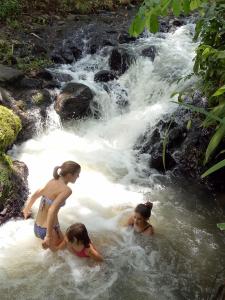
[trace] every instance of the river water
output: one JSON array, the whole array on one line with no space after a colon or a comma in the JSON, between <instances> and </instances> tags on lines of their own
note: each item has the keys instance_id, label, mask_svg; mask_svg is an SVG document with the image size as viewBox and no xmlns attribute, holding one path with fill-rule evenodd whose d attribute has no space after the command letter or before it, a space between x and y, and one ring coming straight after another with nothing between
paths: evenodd
<instances>
[{"instance_id":1,"label":"river water","mask_svg":"<svg viewBox=\"0 0 225 300\"><path fill-rule=\"evenodd\" d=\"M209 203L213 201L201 188L182 183L173 184L168 176L164 177L147 168L148 155L137 156L134 146L139 136L156 123L163 114L173 110L175 105L170 102L170 94L183 88L184 83L175 83L177 79L190 73L192 69L195 45L192 41L193 25L189 24L180 28L175 32L165 34L147 35L126 47L137 55L137 60L124 75L117 80L105 85L94 82L94 75L97 71L107 68L108 54L106 49L94 55L87 55L74 65L63 65L51 71L58 71L72 75L75 82L80 82L89 86L95 93L95 101L100 104L102 117L98 120L75 121L62 126L53 108L48 110L48 130L40 128L36 137L18 146L14 146L11 154L15 158L25 162L29 169L29 185L31 193L52 177L53 167L67 160L78 161L82 167L81 175L75 184L71 186L73 193L59 213L60 224L64 231L71 223L79 221L86 225L92 240L106 259L101 265L74 257L66 251L55 253L42 250L39 240L34 237L33 230L34 219L10 221L0 227L0 299L56 299L131 300L208 299L223 278L225 261L224 245L225 241L224 235L215 226L222 218L221 213ZM123 225L127 217L137 204L149 199L154 203L151 220L156 232L155 236L148 238L136 236ZM148 45L156 45L157 55L154 62L138 55ZM118 105L122 101L128 101L129 105L125 107ZM33 207L34 217L37 212L39 201Z\"/></svg>"}]
</instances>

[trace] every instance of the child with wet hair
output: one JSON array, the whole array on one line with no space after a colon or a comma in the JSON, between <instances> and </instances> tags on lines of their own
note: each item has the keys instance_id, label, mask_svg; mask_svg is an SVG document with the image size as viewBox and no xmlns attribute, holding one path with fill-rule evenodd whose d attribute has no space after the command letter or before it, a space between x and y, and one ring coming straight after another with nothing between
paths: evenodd
<instances>
[{"instance_id":1,"label":"child with wet hair","mask_svg":"<svg viewBox=\"0 0 225 300\"><path fill-rule=\"evenodd\" d=\"M98 252L93 244L90 239L86 228L84 224L80 223L76 223L72 225L66 230L66 233L63 242L59 245L57 250L67 249L73 254L76 256L83 258L91 258L96 261L102 263L103 259L102 255Z\"/></svg>"},{"instance_id":2,"label":"child with wet hair","mask_svg":"<svg viewBox=\"0 0 225 300\"><path fill-rule=\"evenodd\" d=\"M154 230L152 225L149 223L150 215L151 217L151 212L153 205L153 203L149 202L144 203L146 204L138 204L135 209L134 212L134 214L130 217L128 221L128 225L133 227L135 232L138 233L142 234L146 236L150 236L154 234Z\"/></svg>"}]
</instances>

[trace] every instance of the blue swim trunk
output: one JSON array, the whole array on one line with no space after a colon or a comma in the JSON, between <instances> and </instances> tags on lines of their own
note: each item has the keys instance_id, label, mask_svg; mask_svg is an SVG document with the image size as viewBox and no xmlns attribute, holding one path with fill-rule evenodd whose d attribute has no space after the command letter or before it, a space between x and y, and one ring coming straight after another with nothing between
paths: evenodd
<instances>
[{"instance_id":1,"label":"blue swim trunk","mask_svg":"<svg viewBox=\"0 0 225 300\"><path fill-rule=\"evenodd\" d=\"M43 240L44 240L45 236L46 236L47 228L42 227L38 225L35 223L34 226L34 232L36 236L37 237Z\"/></svg>"}]
</instances>

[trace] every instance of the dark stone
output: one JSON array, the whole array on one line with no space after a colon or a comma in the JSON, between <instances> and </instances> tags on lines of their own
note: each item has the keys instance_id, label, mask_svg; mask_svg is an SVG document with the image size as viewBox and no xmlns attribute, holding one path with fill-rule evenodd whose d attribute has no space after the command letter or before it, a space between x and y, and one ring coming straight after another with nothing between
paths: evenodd
<instances>
[{"instance_id":1,"label":"dark stone","mask_svg":"<svg viewBox=\"0 0 225 300\"><path fill-rule=\"evenodd\" d=\"M0 225L12 218L21 217L22 217L21 211L24 204L27 199L29 191L27 177L28 179L28 169L26 165L22 162L18 161L14 161L13 164L13 171L11 174L10 183L11 181L11 189L9 193L6 197L4 204L3 203L4 207L3 210L1 205L0 221Z\"/></svg>"},{"instance_id":2,"label":"dark stone","mask_svg":"<svg viewBox=\"0 0 225 300\"><path fill-rule=\"evenodd\" d=\"M72 53L76 60L79 60L82 56L82 51L78 48L77 47L72 45L70 48L72 52Z\"/></svg>"},{"instance_id":3,"label":"dark stone","mask_svg":"<svg viewBox=\"0 0 225 300\"><path fill-rule=\"evenodd\" d=\"M134 37L132 37L128 34L130 33L125 32L121 32L120 34L119 32L118 41L120 44L129 43L134 41L137 39Z\"/></svg>"},{"instance_id":4,"label":"dark stone","mask_svg":"<svg viewBox=\"0 0 225 300\"><path fill-rule=\"evenodd\" d=\"M3 83L3 84L10 83L14 83L22 78L24 75L22 71L0 64L0 84Z\"/></svg>"},{"instance_id":5,"label":"dark stone","mask_svg":"<svg viewBox=\"0 0 225 300\"><path fill-rule=\"evenodd\" d=\"M75 59L73 53L71 49L64 47L63 49L62 47L61 54L63 58L66 62L66 63L71 64L74 60Z\"/></svg>"},{"instance_id":6,"label":"dark stone","mask_svg":"<svg viewBox=\"0 0 225 300\"><path fill-rule=\"evenodd\" d=\"M112 70L117 71L120 75L126 72L133 61L134 59L134 57L127 53L124 49L120 48L121 49L115 48L114 48L111 53L109 60L109 65L111 69Z\"/></svg>"},{"instance_id":7,"label":"dark stone","mask_svg":"<svg viewBox=\"0 0 225 300\"><path fill-rule=\"evenodd\" d=\"M68 83L63 87L62 91L58 96L56 101L55 108L56 111L60 116L62 120L78 119L89 115L90 113L90 105L94 95L90 88L82 84L78 83Z\"/></svg>"},{"instance_id":8,"label":"dark stone","mask_svg":"<svg viewBox=\"0 0 225 300\"><path fill-rule=\"evenodd\" d=\"M24 78L19 82L18 83L18 84L20 88L37 89L42 87L42 82L43 84L42 80L38 79L25 77L26 78Z\"/></svg>"},{"instance_id":9,"label":"dark stone","mask_svg":"<svg viewBox=\"0 0 225 300\"><path fill-rule=\"evenodd\" d=\"M43 88L52 89L56 88L60 88L61 86L61 85L57 80L54 80L50 81L43 83Z\"/></svg>"},{"instance_id":10,"label":"dark stone","mask_svg":"<svg viewBox=\"0 0 225 300\"><path fill-rule=\"evenodd\" d=\"M102 70L95 74L94 79L94 81L99 82L106 82L116 79L117 77L112 71L104 70Z\"/></svg>"},{"instance_id":11,"label":"dark stone","mask_svg":"<svg viewBox=\"0 0 225 300\"><path fill-rule=\"evenodd\" d=\"M65 64L65 61L63 57L59 53L55 52L54 51L51 55L51 60L56 64Z\"/></svg>"},{"instance_id":12,"label":"dark stone","mask_svg":"<svg viewBox=\"0 0 225 300\"><path fill-rule=\"evenodd\" d=\"M162 172L164 171L163 160L163 153L161 150L161 153L153 153L151 156L149 164L150 164L150 167ZM166 151L165 158L166 170L169 170L173 168L176 164L176 163L172 156L167 152ZM160 149L162 150L162 148Z\"/></svg>"},{"instance_id":13,"label":"dark stone","mask_svg":"<svg viewBox=\"0 0 225 300\"><path fill-rule=\"evenodd\" d=\"M34 55L41 56L39 55L47 54L48 50L47 52L46 46L44 46L43 40L42 42L37 43L33 46L32 53Z\"/></svg>"},{"instance_id":14,"label":"dark stone","mask_svg":"<svg viewBox=\"0 0 225 300\"><path fill-rule=\"evenodd\" d=\"M180 19L175 19L173 20L172 21L172 25L178 27L182 26L183 24L184 26L184 21Z\"/></svg>"},{"instance_id":15,"label":"dark stone","mask_svg":"<svg viewBox=\"0 0 225 300\"><path fill-rule=\"evenodd\" d=\"M42 69L44 70L40 70L36 75L36 77L43 79L47 81L51 81L53 79L53 75L48 70Z\"/></svg>"},{"instance_id":16,"label":"dark stone","mask_svg":"<svg viewBox=\"0 0 225 300\"><path fill-rule=\"evenodd\" d=\"M151 46L142 50L142 56L148 57L151 58L152 61L154 61L156 53L156 48L155 46Z\"/></svg>"},{"instance_id":17,"label":"dark stone","mask_svg":"<svg viewBox=\"0 0 225 300\"><path fill-rule=\"evenodd\" d=\"M61 82L67 82L73 80L73 78L70 74L58 73L54 73L54 79L55 79Z\"/></svg>"}]
</instances>

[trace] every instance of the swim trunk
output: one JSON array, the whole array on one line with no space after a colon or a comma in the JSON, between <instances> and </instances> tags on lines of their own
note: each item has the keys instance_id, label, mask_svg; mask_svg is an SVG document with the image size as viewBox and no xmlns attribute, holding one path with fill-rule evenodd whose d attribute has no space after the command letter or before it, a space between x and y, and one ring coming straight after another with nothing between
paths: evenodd
<instances>
[{"instance_id":1,"label":"swim trunk","mask_svg":"<svg viewBox=\"0 0 225 300\"><path fill-rule=\"evenodd\" d=\"M36 236L37 237L43 240L44 240L45 237L47 232L47 228L42 227L38 225L35 223L34 226L34 232Z\"/></svg>"},{"instance_id":2,"label":"swim trunk","mask_svg":"<svg viewBox=\"0 0 225 300\"><path fill-rule=\"evenodd\" d=\"M34 232L36 236L37 237L43 240L44 240L45 237L47 232L47 228L43 227L40 226L35 223L34 226ZM57 225L56 225L53 227L56 232L58 236L59 239L60 237L60 227L58 223Z\"/></svg>"}]
</instances>

